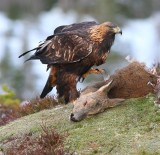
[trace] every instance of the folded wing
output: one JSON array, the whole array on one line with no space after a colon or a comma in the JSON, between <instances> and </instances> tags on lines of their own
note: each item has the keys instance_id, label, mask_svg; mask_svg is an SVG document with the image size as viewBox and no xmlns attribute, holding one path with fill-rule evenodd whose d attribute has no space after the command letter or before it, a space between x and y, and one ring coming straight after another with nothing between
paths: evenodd
<instances>
[{"instance_id":1,"label":"folded wing","mask_svg":"<svg viewBox=\"0 0 160 155\"><path fill-rule=\"evenodd\" d=\"M89 28L97 24L96 22L81 22L83 23L79 23L63 26L61 26L55 29L54 34L55 35L48 36L46 40L37 47L33 49L34 50L36 50L35 54L31 56L28 60L39 59L42 63L47 64L57 64L72 63L80 61L92 53L92 43L89 36L88 31ZM30 50L21 55L20 57L26 54L32 50Z\"/></svg>"}]
</instances>

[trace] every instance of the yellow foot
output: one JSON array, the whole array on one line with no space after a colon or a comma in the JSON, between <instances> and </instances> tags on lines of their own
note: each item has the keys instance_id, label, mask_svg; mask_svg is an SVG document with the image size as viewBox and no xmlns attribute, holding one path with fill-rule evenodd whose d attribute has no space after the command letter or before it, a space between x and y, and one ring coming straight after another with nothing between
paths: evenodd
<instances>
[{"instance_id":1,"label":"yellow foot","mask_svg":"<svg viewBox=\"0 0 160 155\"><path fill-rule=\"evenodd\" d=\"M92 68L84 74L79 78L80 79L78 80L83 82L86 77L90 74L101 74L107 71L104 70L106 69L102 69Z\"/></svg>"},{"instance_id":2,"label":"yellow foot","mask_svg":"<svg viewBox=\"0 0 160 155\"><path fill-rule=\"evenodd\" d=\"M94 69L96 68L91 68L89 71L82 75L82 78L86 78L89 74L101 74L105 72L107 72L103 69L96 69L98 68Z\"/></svg>"}]
</instances>

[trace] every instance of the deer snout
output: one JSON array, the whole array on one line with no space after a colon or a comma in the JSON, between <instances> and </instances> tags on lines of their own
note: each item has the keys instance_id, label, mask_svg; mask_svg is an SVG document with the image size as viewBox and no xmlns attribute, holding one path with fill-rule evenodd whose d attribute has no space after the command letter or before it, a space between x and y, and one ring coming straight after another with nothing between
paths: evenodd
<instances>
[{"instance_id":1,"label":"deer snout","mask_svg":"<svg viewBox=\"0 0 160 155\"><path fill-rule=\"evenodd\" d=\"M80 121L86 117L88 115L85 113L80 113L82 112L78 113L71 113L70 118L71 121L76 122Z\"/></svg>"},{"instance_id":2,"label":"deer snout","mask_svg":"<svg viewBox=\"0 0 160 155\"><path fill-rule=\"evenodd\" d=\"M73 112L72 114L71 112L70 119L71 121L76 122L78 121L74 116Z\"/></svg>"}]
</instances>

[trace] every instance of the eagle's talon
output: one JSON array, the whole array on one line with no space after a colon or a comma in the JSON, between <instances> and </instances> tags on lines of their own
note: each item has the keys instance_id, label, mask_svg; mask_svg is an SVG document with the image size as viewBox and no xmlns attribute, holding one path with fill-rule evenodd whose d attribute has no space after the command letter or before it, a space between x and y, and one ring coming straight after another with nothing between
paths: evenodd
<instances>
[{"instance_id":1,"label":"eagle's talon","mask_svg":"<svg viewBox=\"0 0 160 155\"><path fill-rule=\"evenodd\" d=\"M106 70L104 69L92 68L84 74L78 78L78 80L81 84L89 74L102 74L103 76L103 73L106 73Z\"/></svg>"},{"instance_id":2,"label":"eagle's talon","mask_svg":"<svg viewBox=\"0 0 160 155\"><path fill-rule=\"evenodd\" d=\"M85 79L86 78L81 78L81 82L83 82Z\"/></svg>"},{"instance_id":3,"label":"eagle's talon","mask_svg":"<svg viewBox=\"0 0 160 155\"><path fill-rule=\"evenodd\" d=\"M83 82L85 78L81 77L80 76L78 80L80 83L84 83Z\"/></svg>"},{"instance_id":4,"label":"eagle's talon","mask_svg":"<svg viewBox=\"0 0 160 155\"><path fill-rule=\"evenodd\" d=\"M96 74L100 73L101 74L106 73L106 70L104 69L96 69L98 73Z\"/></svg>"}]
</instances>

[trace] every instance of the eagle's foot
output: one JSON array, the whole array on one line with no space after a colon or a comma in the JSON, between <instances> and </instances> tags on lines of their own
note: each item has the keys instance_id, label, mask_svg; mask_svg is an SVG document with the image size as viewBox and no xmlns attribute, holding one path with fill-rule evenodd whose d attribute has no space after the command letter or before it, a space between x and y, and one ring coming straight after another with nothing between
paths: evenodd
<instances>
[{"instance_id":1,"label":"eagle's foot","mask_svg":"<svg viewBox=\"0 0 160 155\"><path fill-rule=\"evenodd\" d=\"M78 80L78 81L83 82L86 77L90 74L101 74L106 72L105 69L91 68L91 69L81 76Z\"/></svg>"}]
</instances>

